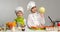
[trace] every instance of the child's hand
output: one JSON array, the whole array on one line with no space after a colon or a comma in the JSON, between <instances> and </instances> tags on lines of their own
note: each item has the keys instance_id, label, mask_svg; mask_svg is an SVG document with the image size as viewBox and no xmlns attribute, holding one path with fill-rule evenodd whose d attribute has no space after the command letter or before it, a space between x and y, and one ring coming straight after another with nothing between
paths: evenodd
<instances>
[{"instance_id":1,"label":"child's hand","mask_svg":"<svg viewBox=\"0 0 60 32\"><path fill-rule=\"evenodd\" d=\"M21 25L21 27L25 27L27 25Z\"/></svg>"},{"instance_id":2,"label":"child's hand","mask_svg":"<svg viewBox=\"0 0 60 32\"><path fill-rule=\"evenodd\" d=\"M45 28L45 26L43 25L41 25L40 28Z\"/></svg>"},{"instance_id":3,"label":"child's hand","mask_svg":"<svg viewBox=\"0 0 60 32\"><path fill-rule=\"evenodd\" d=\"M44 26L40 26L40 28L46 28Z\"/></svg>"},{"instance_id":4,"label":"child's hand","mask_svg":"<svg viewBox=\"0 0 60 32\"><path fill-rule=\"evenodd\" d=\"M31 26L31 29L33 29L37 30L39 28L36 26Z\"/></svg>"}]
</instances>

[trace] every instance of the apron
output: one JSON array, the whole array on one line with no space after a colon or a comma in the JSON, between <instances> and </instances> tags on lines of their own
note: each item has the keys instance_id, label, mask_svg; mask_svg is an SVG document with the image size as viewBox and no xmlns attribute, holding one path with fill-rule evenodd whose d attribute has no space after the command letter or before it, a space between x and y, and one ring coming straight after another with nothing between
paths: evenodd
<instances>
[{"instance_id":1,"label":"apron","mask_svg":"<svg viewBox=\"0 0 60 32\"><path fill-rule=\"evenodd\" d=\"M25 25L24 20L24 18L22 17L17 17L15 20L17 24L17 26L20 26Z\"/></svg>"}]
</instances>

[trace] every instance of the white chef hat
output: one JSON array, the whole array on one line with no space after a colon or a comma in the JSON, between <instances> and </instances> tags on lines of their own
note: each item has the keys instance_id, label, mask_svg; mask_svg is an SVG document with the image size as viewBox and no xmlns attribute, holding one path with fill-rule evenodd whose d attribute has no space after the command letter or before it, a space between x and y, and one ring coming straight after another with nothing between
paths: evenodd
<instances>
[{"instance_id":1,"label":"white chef hat","mask_svg":"<svg viewBox=\"0 0 60 32\"><path fill-rule=\"evenodd\" d=\"M16 14L19 10L20 11L24 13L24 11L23 7L17 7L15 11Z\"/></svg>"},{"instance_id":2,"label":"white chef hat","mask_svg":"<svg viewBox=\"0 0 60 32\"><path fill-rule=\"evenodd\" d=\"M30 1L27 6L27 10L31 10L32 7L36 6L34 1Z\"/></svg>"}]
</instances>

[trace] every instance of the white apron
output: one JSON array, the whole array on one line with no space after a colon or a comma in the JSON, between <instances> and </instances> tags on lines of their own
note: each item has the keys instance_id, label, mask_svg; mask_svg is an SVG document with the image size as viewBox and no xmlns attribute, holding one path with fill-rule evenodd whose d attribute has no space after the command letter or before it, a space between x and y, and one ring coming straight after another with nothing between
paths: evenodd
<instances>
[{"instance_id":1,"label":"white apron","mask_svg":"<svg viewBox=\"0 0 60 32\"><path fill-rule=\"evenodd\" d=\"M31 13L33 14L29 14L27 22L27 24L29 27L34 26L38 26L42 24L45 24L44 18L42 21L42 17L41 19L40 14L36 13Z\"/></svg>"}]
</instances>

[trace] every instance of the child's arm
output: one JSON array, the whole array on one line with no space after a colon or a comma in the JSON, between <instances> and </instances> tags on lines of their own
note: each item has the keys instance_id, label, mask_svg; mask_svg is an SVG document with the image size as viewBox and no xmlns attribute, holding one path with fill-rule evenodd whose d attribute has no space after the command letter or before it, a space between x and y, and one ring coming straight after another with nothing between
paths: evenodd
<instances>
[{"instance_id":1,"label":"child's arm","mask_svg":"<svg viewBox=\"0 0 60 32\"><path fill-rule=\"evenodd\" d=\"M17 27L18 27L17 20L15 18L14 22L15 22Z\"/></svg>"}]
</instances>

